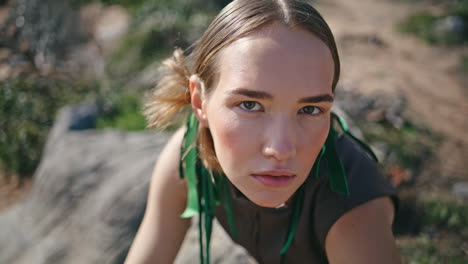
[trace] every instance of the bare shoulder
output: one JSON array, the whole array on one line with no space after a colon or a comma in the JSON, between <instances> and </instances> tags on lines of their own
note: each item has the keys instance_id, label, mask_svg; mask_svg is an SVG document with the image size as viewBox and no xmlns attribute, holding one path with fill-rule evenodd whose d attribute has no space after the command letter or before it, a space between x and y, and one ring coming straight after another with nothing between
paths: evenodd
<instances>
[{"instance_id":1,"label":"bare shoulder","mask_svg":"<svg viewBox=\"0 0 468 264\"><path fill-rule=\"evenodd\" d=\"M348 263L358 263L362 264L369 263L401 263L400 257L395 242L392 231L392 224L394 216L394 209L389 197L381 197L367 202L351 210L338 219L329 232L325 241L325 246L329 262L333 264Z\"/></svg>"},{"instance_id":2,"label":"bare shoulder","mask_svg":"<svg viewBox=\"0 0 468 264\"><path fill-rule=\"evenodd\" d=\"M179 173L180 147L183 140L184 132L184 128L181 128L173 135L164 148L159 157L153 171L145 214L136 236L133 242L126 260L125 264L148 263L154 263L156 259L160 263L173 263L186 232L190 224L190 219L182 219L180 216L185 208L186 204L186 195L187 191L185 180L179 178Z\"/></svg>"},{"instance_id":3,"label":"bare shoulder","mask_svg":"<svg viewBox=\"0 0 468 264\"><path fill-rule=\"evenodd\" d=\"M177 130L171 137L160 154L153 170L148 201L147 211L158 206L150 206L156 202L163 202L167 205L167 200L171 200L169 203L177 206L178 207L185 205L186 201L186 182L184 179L180 179L179 175L180 149L183 139L185 131L185 126Z\"/></svg>"}]
</instances>

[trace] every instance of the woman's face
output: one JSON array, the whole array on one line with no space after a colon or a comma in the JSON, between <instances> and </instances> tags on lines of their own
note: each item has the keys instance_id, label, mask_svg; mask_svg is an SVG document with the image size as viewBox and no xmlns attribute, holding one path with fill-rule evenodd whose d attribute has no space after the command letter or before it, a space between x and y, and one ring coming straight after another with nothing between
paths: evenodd
<instances>
[{"instance_id":1,"label":"woman's face","mask_svg":"<svg viewBox=\"0 0 468 264\"><path fill-rule=\"evenodd\" d=\"M202 109L213 138L215 151L219 162L228 178L245 196L258 205L266 207L275 207L289 200L295 192L306 179L326 139L329 130L330 118L329 112L333 101L332 85L334 70L334 63L329 49L321 40L311 33L300 28L290 29L280 24L274 24L238 40L222 50L218 57L219 69L219 79L211 94L202 101Z\"/></svg>"}]
</instances>

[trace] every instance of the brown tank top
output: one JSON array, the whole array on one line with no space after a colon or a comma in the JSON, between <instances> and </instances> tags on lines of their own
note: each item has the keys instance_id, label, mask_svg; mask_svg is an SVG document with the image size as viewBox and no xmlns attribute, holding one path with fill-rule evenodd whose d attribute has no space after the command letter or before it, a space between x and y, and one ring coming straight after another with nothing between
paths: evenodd
<instances>
[{"instance_id":1,"label":"brown tank top","mask_svg":"<svg viewBox=\"0 0 468 264\"><path fill-rule=\"evenodd\" d=\"M228 187L231 198L231 203L237 234L237 238L232 237L224 204L215 208L215 216L220 223L235 242L242 246L260 263L272 264L289 263L328 263L325 252L325 238L332 225L344 214L350 210L370 200L384 196L391 196L396 211L398 204L397 192L384 177L376 163L363 148L347 135L342 135L336 141L336 147L345 169L350 193L349 197L330 190L327 169L320 170L319 178L309 176L304 185L304 196L301 213L293 242L282 259L280 252L285 243L289 225L292 218L292 206L277 209L258 206L249 200L228 181Z\"/></svg>"}]
</instances>

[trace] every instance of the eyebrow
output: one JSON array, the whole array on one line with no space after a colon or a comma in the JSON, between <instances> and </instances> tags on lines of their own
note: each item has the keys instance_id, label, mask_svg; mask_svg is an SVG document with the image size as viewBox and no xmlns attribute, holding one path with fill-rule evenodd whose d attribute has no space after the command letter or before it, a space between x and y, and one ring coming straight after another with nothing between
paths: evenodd
<instances>
[{"instance_id":1,"label":"eyebrow","mask_svg":"<svg viewBox=\"0 0 468 264\"><path fill-rule=\"evenodd\" d=\"M241 95L256 99L273 99L273 95L270 94L266 92L260 91L251 90L243 88L240 88L230 91L230 94ZM334 101L334 97L332 95L328 94L321 94L323 95L319 95L302 98L297 101L300 103L311 103L328 102L332 102Z\"/></svg>"}]
</instances>

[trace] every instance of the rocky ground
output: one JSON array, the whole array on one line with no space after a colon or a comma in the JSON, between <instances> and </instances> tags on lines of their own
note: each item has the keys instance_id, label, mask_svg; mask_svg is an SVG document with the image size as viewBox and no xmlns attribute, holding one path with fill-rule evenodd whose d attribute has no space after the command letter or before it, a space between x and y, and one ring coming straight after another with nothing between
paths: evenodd
<instances>
[{"instance_id":1,"label":"rocky ground","mask_svg":"<svg viewBox=\"0 0 468 264\"><path fill-rule=\"evenodd\" d=\"M364 94L380 92L404 97L407 104L407 114L412 121L427 127L442 136L442 144L431 162L427 162L426 167L418 180L419 184L431 190L450 189L455 181L468 181L466 158L468 154L468 138L466 134L468 127L468 100L468 89L459 74L455 73L461 54L467 54L466 48L434 47L412 36L396 32L396 25L411 13L424 8L424 6L411 4L411 1L379 0L361 0L358 4L345 0L331 0L329 1L319 1L317 6L329 23L336 36L341 54L343 70L341 82L346 88L356 90Z\"/></svg>"}]
</instances>

